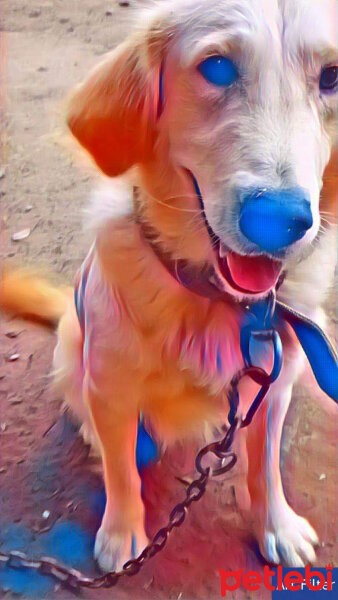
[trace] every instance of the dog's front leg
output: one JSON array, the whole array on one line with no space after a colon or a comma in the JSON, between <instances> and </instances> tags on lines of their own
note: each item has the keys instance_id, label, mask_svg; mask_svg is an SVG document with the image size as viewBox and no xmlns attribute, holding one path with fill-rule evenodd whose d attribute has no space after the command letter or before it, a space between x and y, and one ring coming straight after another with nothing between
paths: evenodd
<instances>
[{"instance_id":1,"label":"dog's front leg","mask_svg":"<svg viewBox=\"0 0 338 600\"><path fill-rule=\"evenodd\" d=\"M261 553L269 562L277 564L281 563L288 566L299 567L315 560L314 546L318 541L317 535L307 520L296 514L287 502L284 494L280 468L280 452L283 424L291 399L293 383L297 374L297 368L301 368L301 357L298 356L286 364L278 380L272 387L264 402L247 431L247 446L249 459L248 468L248 485L251 498L255 527Z\"/></svg>"},{"instance_id":2,"label":"dog's front leg","mask_svg":"<svg viewBox=\"0 0 338 600\"><path fill-rule=\"evenodd\" d=\"M148 542L144 529L144 508L141 496L141 483L136 467L135 452L138 417L137 412L128 405L128 400L132 394L132 390L128 390L128 382L124 382L123 391L120 386L106 385L101 388L87 374L86 381L86 395L92 418L99 441L103 464L106 495L107 500L101 526L96 535L94 555L103 571L119 570L127 560L135 556L139 555Z\"/></svg>"}]
</instances>

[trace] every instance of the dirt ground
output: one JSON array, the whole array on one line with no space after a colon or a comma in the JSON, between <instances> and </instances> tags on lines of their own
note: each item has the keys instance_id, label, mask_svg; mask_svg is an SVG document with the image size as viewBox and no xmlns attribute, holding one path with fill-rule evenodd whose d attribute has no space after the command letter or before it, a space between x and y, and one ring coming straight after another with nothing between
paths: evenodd
<instances>
[{"instance_id":1,"label":"dirt ground","mask_svg":"<svg viewBox=\"0 0 338 600\"><path fill-rule=\"evenodd\" d=\"M107 51L116 45L128 32L135 2L128 7L101 0L1 0L2 65L1 70L2 87L1 122L2 156L0 190L2 229L1 258L9 265L36 265L53 274L56 280L71 283L88 247L89 237L82 229L82 212L97 176L88 164L84 164L66 143L62 123L62 103L68 92ZM23 550L34 556L49 554L92 574L97 570L91 557L94 537L104 507L104 493L100 474L68 418L60 413L61 400L50 389L50 370L55 334L39 325L3 317L0 324L0 507L0 550ZM193 507L185 525L173 534L162 554L153 559L139 575L122 583L112 591L84 592L82 598L155 599L220 599L220 582L218 570L255 569L261 572L264 564L258 554L248 522L239 514L234 493L235 475L213 483L200 504ZM321 537L317 566L337 562L335 507L336 474L335 451L335 424L331 403L299 388L287 419L283 449L284 479L287 495L293 507L313 523ZM146 473L144 484L149 534L164 523L173 504L183 496L185 486L175 477L186 475L189 461L176 449ZM75 594L31 573L0 569L0 597L10 599L17 593L36 599L44 597L62 600L73 598ZM227 598L263 598L263 592L250 594L241 589ZM20 241L11 241L12 233L31 228L30 236Z\"/></svg>"}]
</instances>

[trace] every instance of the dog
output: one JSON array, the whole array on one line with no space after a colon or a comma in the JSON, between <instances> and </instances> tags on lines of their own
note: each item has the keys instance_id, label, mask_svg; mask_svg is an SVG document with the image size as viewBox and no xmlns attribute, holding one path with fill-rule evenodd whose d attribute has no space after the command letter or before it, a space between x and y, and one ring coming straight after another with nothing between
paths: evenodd
<instances>
[{"instance_id":1,"label":"dog","mask_svg":"<svg viewBox=\"0 0 338 600\"><path fill-rule=\"evenodd\" d=\"M129 38L106 57L73 92L68 102L67 123L74 137L112 183L104 192L97 195L90 218L96 229L95 241L77 278L75 304L71 295L19 274L4 275L1 306L56 321L60 319L54 366L66 403L82 426L83 436L101 453L107 502L95 544L95 557L103 571L118 569L147 545L140 478L134 457L140 415L157 440L167 445L178 439L203 439L206 424L213 431L226 422L228 410L227 390L232 377L244 366L239 337L246 304L252 304L276 290L278 298L323 325L326 319L321 307L332 284L335 261L334 158L326 171L326 188L320 193L333 142L337 77L333 3L329 0L214 0L171 0L150 6ZM315 560L316 533L310 524L290 507L284 495L280 469L281 435L294 384L305 368L301 348L288 329L283 333L284 365L247 433L240 432L247 449L247 488L241 502L252 511L260 550L267 562L298 567ZM240 412L244 415L254 396L255 387L247 382L241 389Z\"/></svg>"}]
</instances>

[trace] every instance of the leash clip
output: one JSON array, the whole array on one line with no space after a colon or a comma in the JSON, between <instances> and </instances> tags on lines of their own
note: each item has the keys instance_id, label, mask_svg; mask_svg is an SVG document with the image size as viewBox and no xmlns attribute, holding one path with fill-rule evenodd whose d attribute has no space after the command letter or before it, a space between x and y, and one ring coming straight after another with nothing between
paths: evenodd
<instances>
[{"instance_id":1,"label":"leash clip","mask_svg":"<svg viewBox=\"0 0 338 600\"><path fill-rule=\"evenodd\" d=\"M246 340L247 346L242 349L244 360L246 368L255 367L250 352L250 341L268 342L272 342L273 360L273 364L272 369L269 375L269 383L271 384L276 381L280 374L283 362L283 349L280 336L277 330L273 329L263 331L251 330Z\"/></svg>"},{"instance_id":2,"label":"leash clip","mask_svg":"<svg viewBox=\"0 0 338 600\"><path fill-rule=\"evenodd\" d=\"M281 339L279 334L272 324L274 316L276 304L276 295L273 290L264 301L256 303L250 307L250 311L248 315L249 321L241 330L240 344L244 363L244 367L233 379L230 385L229 400L230 407L228 419L231 426L236 418L239 402L239 397L238 386L241 379L248 375L254 382L261 386L246 415L239 426L242 428L247 427L251 422L254 416L266 395L271 385L279 376L282 368L283 360L283 349ZM271 372L267 373L265 369L255 364L254 359L251 355L250 344L255 342L272 343L273 360Z\"/></svg>"},{"instance_id":3,"label":"leash clip","mask_svg":"<svg viewBox=\"0 0 338 600\"><path fill-rule=\"evenodd\" d=\"M245 366L247 368L256 367L254 360L251 355L250 346L253 341L264 342L272 342L273 360L273 364L272 369L269 375L269 384L273 383L278 377L281 371L283 360L283 349L281 339L279 334L272 324L274 317L276 305L276 294L273 290L266 299L250 307L250 320L248 324L242 328L240 343Z\"/></svg>"}]
</instances>

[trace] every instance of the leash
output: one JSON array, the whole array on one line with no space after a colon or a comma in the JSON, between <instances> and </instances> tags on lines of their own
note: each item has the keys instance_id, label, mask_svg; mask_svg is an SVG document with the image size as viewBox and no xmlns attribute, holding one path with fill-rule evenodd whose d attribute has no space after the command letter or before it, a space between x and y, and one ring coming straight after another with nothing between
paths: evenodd
<instances>
[{"instance_id":1,"label":"leash","mask_svg":"<svg viewBox=\"0 0 338 600\"><path fill-rule=\"evenodd\" d=\"M195 467L199 476L192 481L187 488L185 498L174 507L170 513L167 524L156 533L150 542L138 557L130 560L123 566L122 570L109 572L97 577L87 577L75 568L69 568L52 558L30 559L24 552L12 551L8 553L0 553L0 564L14 569L30 569L43 575L52 577L64 586L76 590L83 588L92 589L113 588L122 578L136 575L151 558L163 550L172 531L183 524L191 504L200 500L204 494L211 477L217 477L232 470L238 459L232 448L235 435L238 430L249 426L274 381L278 378L282 367L283 359L282 341L276 327L284 320L291 325L306 352L319 385L333 398L337 401L338 368L335 351L323 331L310 320L280 302L276 302L275 293L271 293L266 300L250 306L247 317L247 321L241 331L241 347L245 366L232 379L229 390L229 400L230 408L228 418L229 426L223 438L208 444L199 451L195 460ZM239 397L238 386L243 377L250 377L260 388L245 417L241 420L238 415ZM249 345L253 340L272 344L273 361L270 373L253 363ZM219 468L213 469L206 465L206 458L210 453L222 461ZM329 361L329 377L323 377L322 362Z\"/></svg>"}]
</instances>

